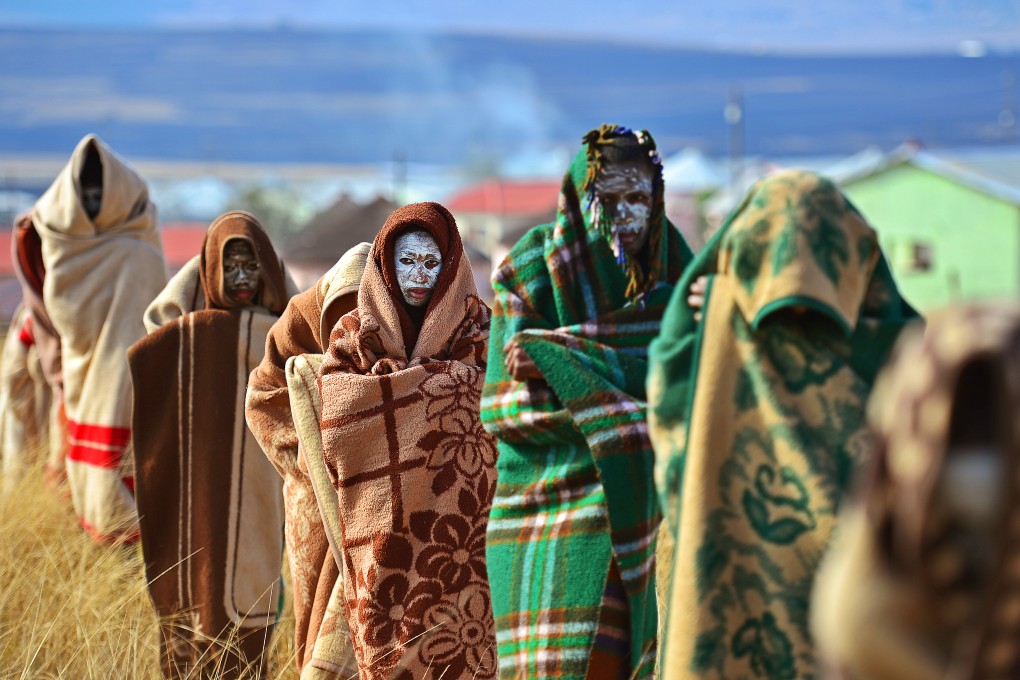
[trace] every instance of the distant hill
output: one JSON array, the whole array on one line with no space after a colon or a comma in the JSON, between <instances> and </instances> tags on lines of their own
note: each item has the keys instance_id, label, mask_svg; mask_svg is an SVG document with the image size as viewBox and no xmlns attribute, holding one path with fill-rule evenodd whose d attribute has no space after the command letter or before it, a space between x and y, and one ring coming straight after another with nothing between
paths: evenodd
<instances>
[{"instance_id":1,"label":"distant hill","mask_svg":"<svg viewBox=\"0 0 1020 680\"><path fill-rule=\"evenodd\" d=\"M82 133L95 130L125 155L146 158L275 162L379 163L401 156L412 162L474 165L484 171L508 164L539 164L550 149L576 146L582 132L604 120L650 129L667 153L692 144L716 155L726 154L728 136L722 113L730 87L740 85L745 96L747 153L773 155L850 153L872 143L889 148L911 136L937 146L980 145L1003 140L998 118L1003 105L1005 71L1020 79L1020 56L1015 54L966 59L955 56L830 57L764 56L577 41L484 36L295 31L282 29L269 31L159 31L133 32L0 31L0 153L68 153Z\"/></svg>"}]
</instances>

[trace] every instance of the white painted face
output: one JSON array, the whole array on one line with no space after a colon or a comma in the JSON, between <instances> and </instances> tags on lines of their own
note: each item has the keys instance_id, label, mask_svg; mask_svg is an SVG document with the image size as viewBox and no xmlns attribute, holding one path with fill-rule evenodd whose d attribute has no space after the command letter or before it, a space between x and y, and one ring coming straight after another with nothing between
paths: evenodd
<instances>
[{"instance_id":1,"label":"white painted face","mask_svg":"<svg viewBox=\"0 0 1020 680\"><path fill-rule=\"evenodd\" d=\"M412 230L399 235L396 240L394 250L394 263L398 284L404 299L410 306L419 307L427 304L432 295L442 267L442 259L437 242L426 230Z\"/></svg>"},{"instance_id":2,"label":"white painted face","mask_svg":"<svg viewBox=\"0 0 1020 680\"><path fill-rule=\"evenodd\" d=\"M607 163L603 165L595 181L595 189L596 199L603 208L610 211L615 235L620 245L628 255L635 256L642 250L648 238L653 200L653 182L652 171L648 164L639 162L627 162L625 163Z\"/></svg>"},{"instance_id":3,"label":"white painted face","mask_svg":"<svg viewBox=\"0 0 1020 680\"><path fill-rule=\"evenodd\" d=\"M1005 497L1006 487L1003 481L1005 473L1005 455L1000 451L990 447L967 447L951 451L938 484L937 492L952 514L961 520L965 526L989 531L1001 515L1005 507Z\"/></svg>"}]
</instances>

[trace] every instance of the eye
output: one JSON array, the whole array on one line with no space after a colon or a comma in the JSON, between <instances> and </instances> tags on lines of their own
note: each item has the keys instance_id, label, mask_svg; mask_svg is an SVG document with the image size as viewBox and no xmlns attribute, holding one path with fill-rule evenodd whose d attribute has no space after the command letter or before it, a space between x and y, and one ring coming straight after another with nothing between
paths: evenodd
<instances>
[{"instance_id":1,"label":"eye","mask_svg":"<svg viewBox=\"0 0 1020 680\"><path fill-rule=\"evenodd\" d=\"M399 259L400 263L407 266L411 266L415 263L414 262L411 258L403 257Z\"/></svg>"},{"instance_id":2,"label":"eye","mask_svg":"<svg viewBox=\"0 0 1020 680\"><path fill-rule=\"evenodd\" d=\"M426 260L425 264L428 269L434 269L440 265L440 261L431 257L430 259Z\"/></svg>"},{"instance_id":3,"label":"eye","mask_svg":"<svg viewBox=\"0 0 1020 680\"><path fill-rule=\"evenodd\" d=\"M632 192L627 195L627 201L631 203L651 203L651 198L647 193L641 192Z\"/></svg>"},{"instance_id":4,"label":"eye","mask_svg":"<svg viewBox=\"0 0 1020 680\"><path fill-rule=\"evenodd\" d=\"M247 265L246 266L246 270L250 272L256 272L258 271L260 267L258 263L254 262Z\"/></svg>"},{"instance_id":5,"label":"eye","mask_svg":"<svg viewBox=\"0 0 1020 680\"><path fill-rule=\"evenodd\" d=\"M232 264L225 264L224 267L224 271L228 273L232 273L236 271L237 267L236 265Z\"/></svg>"}]
</instances>

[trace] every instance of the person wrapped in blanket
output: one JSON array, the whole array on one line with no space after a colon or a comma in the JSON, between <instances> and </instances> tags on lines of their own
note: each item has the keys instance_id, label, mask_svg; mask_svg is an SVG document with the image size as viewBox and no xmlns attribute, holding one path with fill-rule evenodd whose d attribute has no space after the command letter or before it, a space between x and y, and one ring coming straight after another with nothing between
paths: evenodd
<instances>
[{"instance_id":1,"label":"person wrapped in blanket","mask_svg":"<svg viewBox=\"0 0 1020 680\"><path fill-rule=\"evenodd\" d=\"M498 439L498 484L486 538L502 678L650 678L654 667L657 617L654 580L656 536L661 518L652 478L652 450L646 428L645 391L648 343L658 334L661 318L678 279L692 256L684 240L664 215L661 161L649 132L607 125L589 132L563 180L555 223L535 227L517 243L492 276L495 298L488 367L482 398L482 424Z\"/></svg>"},{"instance_id":2,"label":"person wrapped in blanket","mask_svg":"<svg viewBox=\"0 0 1020 680\"><path fill-rule=\"evenodd\" d=\"M146 307L166 285L166 264L157 227L157 212L142 178L95 135L88 135L79 142L67 164L32 209L32 222L41 244L43 304L60 344L61 378L68 433L66 468L74 509L83 528L98 543L127 543L138 539L134 498L133 457L130 449L132 394L126 350L146 333L142 318Z\"/></svg>"},{"instance_id":3,"label":"person wrapped in blanket","mask_svg":"<svg viewBox=\"0 0 1020 680\"><path fill-rule=\"evenodd\" d=\"M374 241L359 288L356 308L340 318L318 367L314 356L304 355L286 361L292 411L302 445L314 445L317 431L322 451L305 457L309 466L321 459L332 488L331 515L323 519L339 555L345 610L361 680L486 680L496 677L495 637L485 558L485 528L495 484L495 442L483 431L479 418L479 395L484 376L490 312L479 296L454 217L437 202L405 204L391 214Z\"/></svg>"},{"instance_id":4,"label":"person wrapped in blanket","mask_svg":"<svg viewBox=\"0 0 1020 680\"><path fill-rule=\"evenodd\" d=\"M233 210L212 221L200 252L177 273L144 313L148 335L133 346L128 355L134 387L133 437L142 548L150 597L161 620L161 667L165 677L266 677L268 659L264 657L278 615L284 520L282 482L244 422L244 400L249 373L260 363L270 328L280 316L293 292L277 253L259 221L249 213Z\"/></svg>"},{"instance_id":5,"label":"person wrapped in blanket","mask_svg":"<svg viewBox=\"0 0 1020 680\"><path fill-rule=\"evenodd\" d=\"M326 523L339 520L335 489L325 470L317 422L310 441L301 439L297 427L298 413L293 412L286 368L289 358L305 355L305 360L319 360L328 347L331 331L342 316L356 308L359 287L371 245L363 242L347 251L310 289L294 296L279 319L269 331L264 359L249 377L245 415L250 429L283 479L286 520L286 544L290 569L295 627L295 660L302 680L348 680L358 674L346 618L346 606L338 568L343 561L329 538L339 533L326 531Z\"/></svg>"},{"instance_id":6,"label":"person wrapped in blanket","mask_svg":"<svg viewBox=\"0 0 1020 680\"><path fill-rule=\"evenodd\" d=\"M1020 434L1017 415L1020 408L1020 308L1015 303L987 304L941 311L932 317L925 332L905 334L889 367L881 375L867 410L876 437L875 453L841 516L840 531L819 572L812 599L812 628L827 678L849 680L898 680L991 679L1020 677L1020 543Z\"/></svg>"},{"instance_id":7,"label":"person wrapped in blanket","mask_svg":"<svg viewBox=\"0 0 1020 680\"><path fill-rule=\"evenodd\" d=\"M765 678L783 680L818 676L808 625L808 602L813 576L835 528L838 504L871 442L864 418L866 401L877 372L902 329L918 317L898 292L873 230L831 181L811 172L790 169L760 180L703 249L680 283L652 348L648 383L650 427L656 455L656 480L665 513L660 564L665 582L659 674L661 678Z\"/></svg>"}]
</instances>

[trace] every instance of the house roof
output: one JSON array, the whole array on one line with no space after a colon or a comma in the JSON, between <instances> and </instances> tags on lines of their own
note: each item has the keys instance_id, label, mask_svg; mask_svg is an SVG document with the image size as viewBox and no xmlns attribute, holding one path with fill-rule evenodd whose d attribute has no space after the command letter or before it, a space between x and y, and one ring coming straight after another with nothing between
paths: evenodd
<instances>
[{"instance_id":1,"label":"house roof","mask_svg":"<svg viewBox=\"0 0 1020 680\"><path fill-rule=\"evenodd\" d=\"M304 228L289 240L284 250L284 259L294 262L337 262L346 251L360 242L372 242L389 216L399 205L383 197L378 197L365 204L358 203L348 196L342 196L337 202L311 219Z\"/></svg>"},{"instance_id":2,"label":"house roof","mask_svg":"<svg viewBox=\"0 0 1020 680\"><path fill-rule=\"evenodd\" d=\"M972 167L967 163L949 156L923 150L912 144L904 144L885 156L870 154L867 158L861 154L858 163L847 163L843 168L837 167L833 168L827 173L840 184L849 185L901 165L909 164L931 173L944 177L956 183L1005 202L1020 206L1020 185L1014 185L989 176Z\"/></svg>"},{"instance_id":3,"label":"house roof","mask_svg":"<svg viewBox=\"0 0 1020 680\"><path fill-rule=\"evenodd\" d=\"M505 216L521 215L525 216L544 215L555 212L561 183L559 179L521 180L489 179L453 194L445 204L453 214L484 213Z\"/></svg>"}]
</instances>

